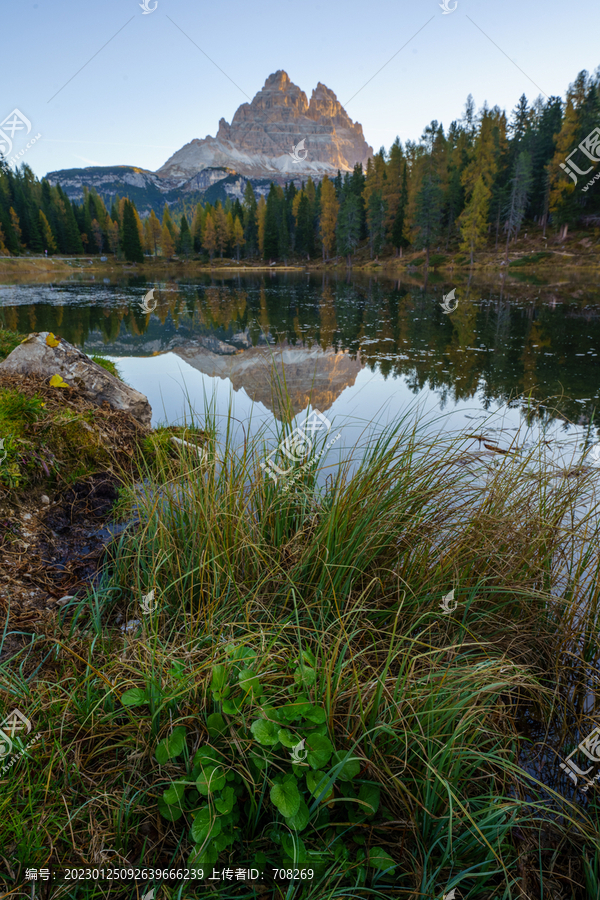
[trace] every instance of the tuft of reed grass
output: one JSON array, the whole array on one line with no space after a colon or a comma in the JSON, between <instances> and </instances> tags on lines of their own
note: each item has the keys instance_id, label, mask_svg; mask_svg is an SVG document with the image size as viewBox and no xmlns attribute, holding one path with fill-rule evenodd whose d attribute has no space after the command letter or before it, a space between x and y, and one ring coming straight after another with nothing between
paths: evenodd
<instances>
[{"instance_id":1,"label":"tuft of reed grass","mask_svg":"<svg viewBox=\"0 0 600 900\"><path fill-rule=\"evenodd\" d=\"M443 441L407 418L367 442L359 455L351 448L324 482L324 464L304 468L288 492L263 474L264 433L236 445L232 417L223 426L209 409L201 425L205 455L184 444L174 451L164 432L154 438L153 454L139 483L123 485L119 514L137 523L113 545L101 580L87 596L65 606L55 630L0 666L0 685L6 710L18 705L34 722L43 739L2 782L0 817L4 824L0 871L10 892L22 883L25 864L182 867L191 848L188 831L158 814L158 801L165 786L183 775L178 760L159 766L154 755L157 743L185 725L194 748L211 741L212 673L227 662L228 646L244 647L271 706L285 701L295 680L305 678L301 654L312 654L314 679L303 682L312 701L325 707L327 728L337 748L356 754L367 778L380 785L383 800L379 816L365 824L311 825L310 835L328 862L312 883L270 886L274 898L375 897L438 898L455 888L463 898L551 897L567 886L573 898L600 895L600 826L596 796L576 794L558 764L598 722L593 686L598 664L598 528L593 505L581 511L590 487L589 477L558 479L541 446L519 457L512 455L477 476L456 464L461 457L460 441ZM272 854L267 782L253 772L246 729L263 706L256 696L236 721L229 716L228 752L245 775L251 812L235 849L222 855L223 867L251 847ZM382 846L396 864L392 878L364 865L359 854ZM253 889L221 885L207 889L218 897L265 896ZM208 885L163 886L174 897L205 896ZM123 694L136 688L147 693L143 713L122 704ZM110 896L108 888L79 885L80 897ZM156 612L144 616L138 604L154 590ZM439 603L453 589L456 606L448 614ZM282 436L291 430L291 415L283 417ZM191 422L188 438L201 427Z\"/></svg>"}]
</instances>

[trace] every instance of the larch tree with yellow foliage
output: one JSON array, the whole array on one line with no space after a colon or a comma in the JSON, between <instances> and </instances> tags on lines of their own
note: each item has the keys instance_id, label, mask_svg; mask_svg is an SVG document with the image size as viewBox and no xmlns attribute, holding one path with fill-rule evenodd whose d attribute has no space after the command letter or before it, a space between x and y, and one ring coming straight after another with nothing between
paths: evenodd
<instances>
[{"instance_id":1,"label":"larch tree with yellow foliage","mask_svg":"<svg viewBox=\"0 0 600 900\"><path fill-rule=\"evenodd\" d=\"M228 241L228 234L227 219L222 206L219 202L215 207L214 216L214 225L216 240L216 245L220 253L220 258L223 259L223 253Z\"/></svg>"},{"instance_id":2,"label":"larch tree with yellow foliage","mask_svg":"<svg viewBox=\"0 0 600 900\"><path fill-rule=\"evenodd\" d=\"M460 230L462 241L459 249L470 252L470 265L474 264L474 250L485 245L488 225L489 202L492 191L485 181L483 175L479 175L474 185L470 200L458 219L458 225Z\"/></svg>"},{"instance_id":3,"label":"larch tree with yellow foliage","mask_svg":"<svg viewBox=\"0 0 600 900\"><path fill-rule=\"evenodd\" d=\"M169 259L175 254L175 244L170 231L166 223L162 225L161 234L161 253L164 258Z\"/></svg>"},{"instance_id":4,"label":"larch tree with yellow foliage","mask_svg":"<svg viewBox=\"0 0 600 900\"><path fill-rule=\"evenodd\" d=\"M217 246L216 233L213 217L209 211L206 215L204 224L202 241L204 249L209 252L210 262L212 266L214 252Z\"/></svg>"},{"instance_id":5,"label":"larch tree with yellow foliage","mask_svg":"<svg viewBox=\"0 0 600 900\"><path fill-rule=\"evenodd\" d=\"M266 210L267 212L266 202L264 197L261 193L258 203L256 216L257 215L258 236L259 252L261 259L264 255L265 234L266 216Z\"/></svg>"},{"instance_id":6,"label":"larch tree with yellow foliage","mask_svg":"<svg viewBox=\"0 0 600 900\"><path fill-rule=\"evenodd\" d=\"M244 231L243 226L238 216L236 216L234 221L233 232L233 238L232 243L235 245L237 254L237 261L240 262L240 248L245 242Z\"/></svg>"},{"instance_id":7,"label":"larch tree with yellow foliage","mask_svg":"<svg viewBox=\"0 0 600 900\"><path fill-rule=\"evenodd\" d=\"M321 186L321 203L320 230L323 252L323 259L329 259L336 242L336 232L337 220L339 209L339 203L337 199L334 186L327 176L324 176Z\"/></svg>"}]
</instances>

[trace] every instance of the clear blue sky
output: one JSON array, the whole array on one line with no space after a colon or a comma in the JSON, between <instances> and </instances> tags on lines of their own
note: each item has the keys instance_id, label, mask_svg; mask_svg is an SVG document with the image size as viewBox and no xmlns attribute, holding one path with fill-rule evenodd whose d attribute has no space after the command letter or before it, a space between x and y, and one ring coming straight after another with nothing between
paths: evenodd
<instances>
[{"instance_id":1,"label":"clear blue sky","mask_svg":"<svg viewBox=\"0 0 600 900\"><path fill-rule=\"evenodd\" d=\"M525 2L518 0L459 0L455 11L444 16L437 0L381 0L378 4L308 0L212 3L184 0L158 0L157 10L144 16L137 0L21 0L3 5L2 89L0 122L16 107L32 122L32 136L41 132L42 138L22 157L40 177L53 170L91 165L134 164L154 171L189 140L216 134L220 117L230 121L239 104L254 96L270 73L283 68L308 96L319 80L334 91L374 148L389 147L398 133L402 141L417 139L432 118L447 126L462 114L467 95L472 92L478 110L486 101L511 111L523 91L531 101L541 93L562 95L581 69L593 72L599 65L600 4L596 0ZM16 135L15 150L25 146L26 138Z\"/></svg>"}]
</instances>

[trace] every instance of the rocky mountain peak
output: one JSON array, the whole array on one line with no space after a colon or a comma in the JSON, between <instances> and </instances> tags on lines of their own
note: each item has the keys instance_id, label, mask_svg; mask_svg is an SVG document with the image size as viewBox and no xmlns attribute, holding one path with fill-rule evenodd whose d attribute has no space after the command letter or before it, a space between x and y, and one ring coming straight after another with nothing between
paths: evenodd
<instances>
[{"instance_id":1,"label":"rocky mountain peak","mask_svg":"<svg viewBox=\"0 0 600 900\"><path fill-rule=\"evenodd\" d=\"M352 122L333 91L320 82L313 91L309 105L305 92L292 82L284 69L270 75L250 103L243 103L236 111L230 124L221 118L216 138L194 139L171 157L156 174L163 178L189 179L206 167L228 167L247 177L269 177L281 181L294 176L320 178L325 174L335 176L337 170L350 171L358 161L365 165L374 150L365 142L361 124ZM292 156L293 147L303 139L307 155L300 161Z\"/></svg>"}]
</instances>

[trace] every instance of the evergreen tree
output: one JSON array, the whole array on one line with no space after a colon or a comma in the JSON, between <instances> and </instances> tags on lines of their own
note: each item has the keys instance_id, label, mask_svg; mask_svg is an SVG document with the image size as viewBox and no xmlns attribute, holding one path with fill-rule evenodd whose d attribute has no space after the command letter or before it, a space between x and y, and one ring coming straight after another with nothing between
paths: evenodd
<instances>
[{"instance_id":1,"label":"evergreen tree","mask_svg":"<svg viewBox=\"0 0 600 900\"><path fill-rule=\"evenodd\" d=\"M342 201L338 218L337 231L337 239L338 251L341 255L346 256L348 268L351 266L351 259L359 243L361 222L359 201L352 191L348 191L342 194Z\"/></svg>"},{"instance_id":2,"label":"evergreen tree","mask_svg":"<svg viewBox=\"0 0 600 900\"><path fill-rule=\"evenodd\" d=\"M125 200L123 211L123 222L121 232L121 247L124 256L127 261L143 263L143 252L133 206L129 200Z\"/></svg>"},{"instance_id":3,"label":"evergreen tree","mask_svg":"<svg viewBox=\"0 0 600 900\"><path fill-rule=\"evenodd\" d=\"M195 253L200 253L202 246L202 238L203 210L201 204L198 202L195 212L192 224L193 248Z\"/></svg>"},{"instance_id":4,"label":"evergreen tree","mask_svg":"<svg viewBox=\"0 0 600 900\"><path fill-rule=\"evenodd\" d=\"M391 237L392 244L396 249L396 253L402 255L403 249L409 245L405 232L406 208L407 210L408 195L407 161L404 162L401 185L401 190L396 212L392 228Z\"/></svg>"},{"instance_id":5,"label":"evergreen tree","mask_svg":"<svg viewBox=\"0 0 600 900\"><path fill-rule=\"evenodd\" d=\"M267 197L264 230L264 256L270 260L278 258L279 254L278 198L275 185L271 183L269 193Z\"/></svg>"},{"instance_id":6,"label":"evergreen tree","mask_svg":"<svg viewBox=\"0 0 600 900\"><path fill-rule=\"evenodd\" d=\"M385 240L385 225L387 204L384 198L382 189L377 189L369 196L367 215L368 219L370 250L371 259L374 252L378 255L382 248Z\"/></svg>"},{"instance_id":7,"label":"evergreen tree","mask_svg":"<svg viewBox=\"0 0 600 900\"><path fill-rule=\"evenodd\" d=\"M531 160L529 154L523 151L519 155L516 161L514 173L512 180L512 189L507 214L506 230L507 234L505 260L508 261L508 251L510 238L514 235L515 239L520 229L526 211L531 183Z\"/></svg>"},{"instance_id":8,"label":"evergreen tree","mask_svg":"<svg viewBox=\"0 0 600 900\"><path fill-rule=\"evenodd\" d=\"M295 248L297 253L306 254L309 258L314 255L314 233L313 220L310 200L305 192L301 192L300 201L298 205L298 212L296 232L296 241Z\"/></svg>"},{"instance_id":9,"label":"evergreen tree","mask_svg":"<svg viewBox=\"0 0 600 900\"><path fill-rule=\"evenodd\" d=\"M193 240L185 214L181 216L180 225L180 231L177 246L177 252L182 255L188 260L190 256L193 248Z\"/></svg>"},{"instance_id":10,"label":"evergreen tree","mask_svg":"<svg viewBox=\"0 0 600 900\"><path fill-rule=\"evenodd\" d=\"M243 213L243 223L247 255L253 256L258 248L258 232L257 209L257 203L254 191L251 182L247 181L244 192L244 196L242 205Z\"/></svg>"},{"instance_id":11,"label":"evergreen tree","mask_svg":"<svg viewBox=\"0 0 600 900\"><path fill-rule=\"evenodd\" d=\"M427 170L416 198L415 224L418 231L415 244L418 248L426 250L426 265L429 265L430 248L438 238L440 232L441 222L442 193L436 174Z\"/></svg>"}]
</instances>

